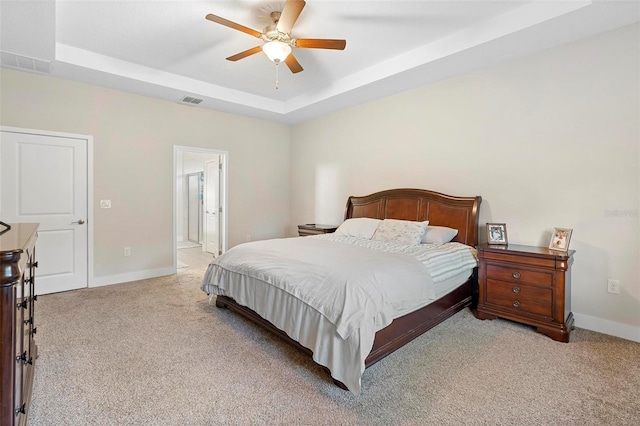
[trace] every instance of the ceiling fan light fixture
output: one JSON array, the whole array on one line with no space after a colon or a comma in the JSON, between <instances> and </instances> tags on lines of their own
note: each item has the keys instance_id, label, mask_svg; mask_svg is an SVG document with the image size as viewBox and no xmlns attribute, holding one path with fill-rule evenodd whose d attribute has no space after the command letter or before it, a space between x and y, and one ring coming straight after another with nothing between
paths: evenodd
<instances>
[{"instance_id":1,"label":"ceiling fan light fixture","mask_svg":"<svg viewBox=\"0 0 640 426\"><path fill-rule=\"evenodd\" d=\"M275 40L267 42L262 46L262 50L270 60L277 64L285 60L292 50L290 45L280 41Z\"/></svg>"}]
</instances>

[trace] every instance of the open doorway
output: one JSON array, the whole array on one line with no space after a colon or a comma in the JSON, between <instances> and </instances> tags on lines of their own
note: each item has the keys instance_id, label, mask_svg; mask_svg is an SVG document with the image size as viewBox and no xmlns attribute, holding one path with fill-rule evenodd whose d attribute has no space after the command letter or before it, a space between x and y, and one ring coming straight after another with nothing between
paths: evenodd
<instances>
[{"instance_id":1,"label":"open doorway","mask_svg":"<svg viewBox=\"0 0 640 426\"><path fill-rule=\"evenodd\" d=\"M181 146L174 146L174 264L177 270L197 266L202 268L202 260L208 260L219 255L225 251L227 246L227 222L226 218L227 192L227 152L211 149Z\"/></svg>"}]
</instances>

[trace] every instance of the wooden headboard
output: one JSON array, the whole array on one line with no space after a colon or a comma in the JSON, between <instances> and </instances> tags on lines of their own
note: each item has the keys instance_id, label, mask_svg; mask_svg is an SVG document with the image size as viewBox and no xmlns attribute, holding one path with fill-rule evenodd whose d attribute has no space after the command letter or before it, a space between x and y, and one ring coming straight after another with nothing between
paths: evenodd
<instances>
[{"instance_id":1,"label":"wooden headboard","mask_svg":"<svg viewBox=\"0 0 640 426\"><path fill-rule=\"evenodd\" d=\"M345 219L363 217L382 219L386 218L417 221L429 220L429 225L450 227L458 230L458 235L452 240L472 246L478 245L478 211L481 200L481 196L469 197L457 197L427 190L403 188L387 190L364 196L350 196L346 205Z\"/></svg>"}]
</instances>

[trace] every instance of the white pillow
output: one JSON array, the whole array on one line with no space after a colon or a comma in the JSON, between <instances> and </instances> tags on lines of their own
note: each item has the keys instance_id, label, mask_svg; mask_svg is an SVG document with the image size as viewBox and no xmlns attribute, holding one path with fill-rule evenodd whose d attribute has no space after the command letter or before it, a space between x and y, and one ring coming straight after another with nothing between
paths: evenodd
<instances>
[{"instance_id":1,"label":"white pillow","mask_svg":"<svg viewBox=\"0 0 640 426\"><path fill-rule=\"evenodd\" d=\"M391 242L407 245L419 245L425 233L428 221L420 222L400 220L390 219L384 219L375 232L372 238L372 240Z\"/></svg>"},{"instance_id":2,"label":"white pillow","mask_svg":"<svg viewBox=\"0 0 640 426\"><path fill-rule=\"evenodd\" d=\"M421 243L433 243L444 244L451 241L457 234L459 230L451 228L439 226L427 226L425 235L423 237Z\"/></svg>"},{"instance_id":3,"label":"white pillow","mask_svg":"<svg viewBox=\"0 0 640 426\"><path fill-rule=\"evenodd\" d=\"M366 239L371 239L382 220L371 218L351 218L344 221L334 233L339 235L356 237Z\"/></svg>"}]
</instances>

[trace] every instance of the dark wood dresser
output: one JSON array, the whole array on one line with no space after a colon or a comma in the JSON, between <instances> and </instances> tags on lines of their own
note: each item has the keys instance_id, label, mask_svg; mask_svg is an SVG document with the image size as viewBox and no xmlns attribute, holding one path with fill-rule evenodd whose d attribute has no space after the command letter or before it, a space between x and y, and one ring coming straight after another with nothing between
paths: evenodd
<instances>
[{"instance_id":1,"label":"dark wood dresser","mask_svg":"<svg viewBox=\"0 0 640 426\"><path fill-rule=\"evenodd\" d=\"M309 224L302 225L298 225L298 230L299 236L308 236L322 234L331 233L335 232L338 227L339 226L333 225Z\"/></svg>"},{"instance_id":2,"label":"dark wood dresser","mask_svg":"<svg viewBox=\"0 0 640 426\"><path fill-rule=\"evenodd\" d=\"M0 235L0 300L0 382L2 387L0 395L0 425L26 425L31 397L37 348L34 341L36 330L34 322L35 282L35 269L37 265L35 258L35 246L38 224L27 223L23 224L12 224L11 229Z\"/></svg>"},{"instance_id":3,"label":"dark wood dresser","mask_svg":"<svg viewBox=\"0 0 640 426\"><path fill-rule=\"evenodd\" d=\"M500 317L537 327L537 331L546 335L557 341L568 342L574 323L573 315L571 311L571 267L575 251L561 252L542 247L517 245L501 246L484 244L477 246L479 265L479 299L475 314L478 319L493 319Z\"/></svg>"}]
</instances>

